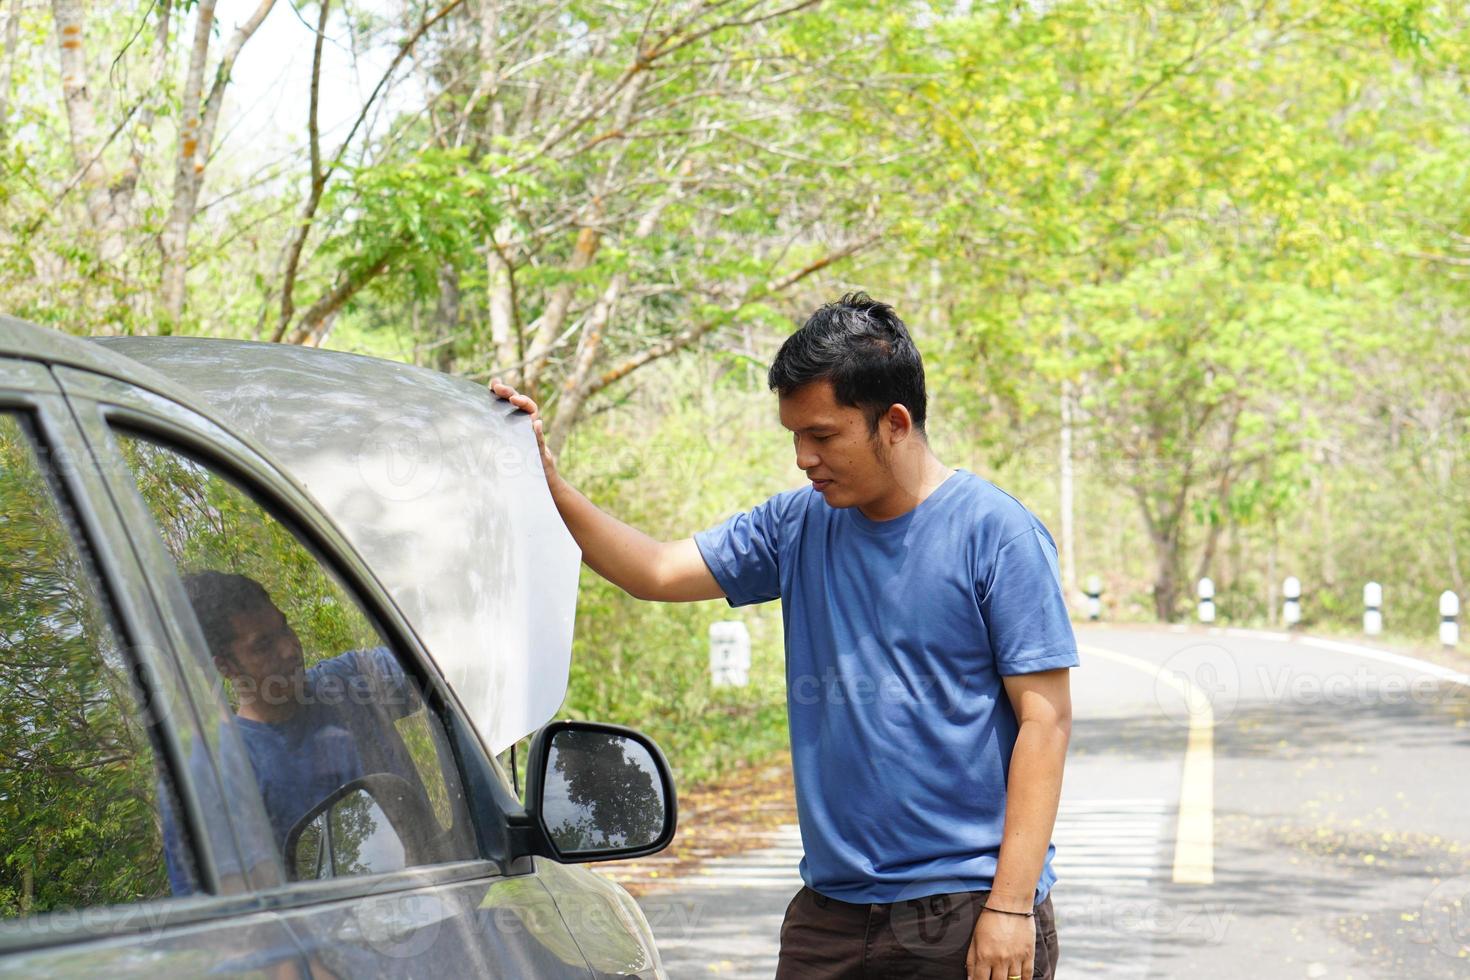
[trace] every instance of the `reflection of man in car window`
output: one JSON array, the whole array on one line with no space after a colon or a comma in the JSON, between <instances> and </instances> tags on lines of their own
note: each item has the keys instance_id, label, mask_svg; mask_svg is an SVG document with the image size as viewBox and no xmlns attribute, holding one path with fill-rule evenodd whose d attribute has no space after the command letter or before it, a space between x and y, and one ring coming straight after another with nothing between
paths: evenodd
<instances>
[{"instance_id":1,"label":"reflection of man in car window","mask_svg":"<svg viewBox=\"0 0 1470 980\"><path fill-rule=\"evenodd\" d=\"M392 722L421 708L416 688L387 648L345 652L308 666L299 637L259 582L242 575L205 570L185 577L186 590L218 671L231 682L237 701L236 726L262 794L278 850L283 847L289 829L316 804L346 783L369 773L390 773L406 779L422 798L423 786L411 757Z\"/></svg>"}]
</instances>

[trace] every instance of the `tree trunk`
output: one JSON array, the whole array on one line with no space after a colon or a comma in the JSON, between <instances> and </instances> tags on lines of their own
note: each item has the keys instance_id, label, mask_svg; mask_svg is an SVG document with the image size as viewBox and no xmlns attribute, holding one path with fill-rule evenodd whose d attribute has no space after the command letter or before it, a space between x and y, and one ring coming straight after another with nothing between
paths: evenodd
<instances>
[{"instance_id":1,"label":"tree trunk","mask_svg":"<svg viewBox=\"0 0 1470 980\"><path fill-rule=\"evenodd\" d=\"M10 0L5 26L2 57L4 62L0 66L0 148L6 144L8 134L4 125L9 112L9 96L16 52L18 45L21 11L20 0Z\"/></svg>"},{"instance_id":2,"label":"tree trunk","mask_svg":"<svg viewBox=\"0 0 1470 980\"><path fill-rule=\"evenodd\" d=\"M303 204L300 217L289 233L280 261L281 303L276 325L271 338L274 343L284 339L295 312L295 290L302 253L317 210L326 188L327 173L323 170L319 121L320 87L323 49L326 26L330 10L330 0L322 0L319 10L310 78L307 122L310 176L307 198Z\"/></svg>"},{"instance_id":3,"label":"tree trunk","mask_svg":"<svg viewBox=\"0 0 1470 980\"><path fill-rule=\"evenodd\" d=\"M1228 565L1228 576L1225 580L1225 593L1227 597L1228 607L1224 610L1230 619L1238 616L1240 610L1236 603L1240 585L1242 561L1241 530L1237 522L1231 520L1228 525L1228 543L1227 547Z\"/></svg>"},{"instance_id":4,"label":"tree trunk","mask_svg":"<svg viewBox=\"0 0 1470 980\"><path fill-rule=\"evenodd\" d=\"M492 239L486 242L487 302L494 363L498 365L519 364L519 331L516 327L513 269L506 252L511 247L508 243L513 233L508 222L497 229ZM517 367L506 372L504 380L513 386L517 386L521 369Z\"/></svg>"},{"instance_id":5,"label":"tree trunk","mask_svg":"<svg viewBox=\"0 0 1470 980\"><path fill-rule=\"evenodd\" d=\"M537 322L537 329L524 370L524 382L526 390L534 392L546 367L549 353L565 322L576 285L575 275L590 266L600 246L601 236L594 226L583 226L578 235L565 270L572 275L553 289L545 309Z\"/></svg>"},{"instance_id":6,"label":"tree trunk","mask_svg":"<svg viewBox=\"0 0 1470 980\"><path fill-rule=\"evenodd\" d=\"M80 181L91 225L98 235L98 259L112 272L121 261L125 250L125 233L127 226L127 206L131 197L131 185L109 186L109 176L101 159L103 147L96 128L96 111L89 87L89 74L84 41L85 12L82 0L53 0L53 15L59 41L61 81L67 115L72 157L81 177Z\"/></svg>"},{"instance_id":7,"label":"tree trunk","mask_svg":"<svg viewBox=\"0 0 1470 980\"><path fill-rule=\"evenodd\" d=\"M455 335L459 328L461 299L458 269L451 263L445 263L440 270L438 281L439 291L434 315L435 323L433 331L435 338L431 362L436 369L447 373L452 372L455 363L454 346Z\"/></svg>"},{"instance_id":8,"label":"tree trunk","mask_svg":"<svg viewBox=\"0 0 1470 980\"><path fill-rule=\"evenodd\" d=\"M1074 475L1072 437L1072 394L1070 384L1064 380L1059 398L1061 422L1059 453L1059 479L1061 551L1062 571L1064 593L1070 601L1075 598L1077 590L1077 580L1074 541Z\"/></svg>"},{"instance_id":9,"label":"tree trunk","mask_svg":"<svg viewBox=\"0 0 1470 980\"><path fill-rule=\"evenodd\" d=\"M185 300L189 232L197 213L199 198L225 91L235 63L245 43L254 35L272 8L275 0L261 0L247 21L233 31L221 54L207 93L204 84L210 44L214 31L215 0L199 0L195 7L196 27L181 102L179 137L172 201L160 239L163 264L160 286L163 313L171 325L182 318Z\"/></svg>"},{"instance_id":10,"label":"tree trunk","mask_svg":"<svg viewBox=\"0 0 1470 980\"><path fill-rule=\"evenodd\" d=\"M1162 622L1171 622L1175 619L1179 589L1180 540L1181 512L1160 516L1154 514L1146 491L1135 487L1134 491L1154 552L1155 570L1153 592L1156 618Z\"/></svg>"},{"instance_id":11,"label":"tree trunk","mask_svg":"<svg viewBox=\"0 0 1470 980\"><path fill-rule=\"evenodd\" d=\"M545 437L552 456L559 455L571 428L576 424L584 404L593 392L587 382L595 365L604 333L614 313L627 275L621 271L615 274L588 316L573 368L563 386L562 401L557 407L553 428Z\"/></svg>"},{"instance_id":12,"label":"tree trunk","mask_svg":"<svg viewBox=\"0 0 1470 980\"><path fill-rule=\"evenodd\" d=\"M172 202L159 239L162 261L160 296L164 314L170 324L177 323L182 316L187 266L187 244L189 227L195 214L207 147L201 148L204 74L210 40L213 32L215 0L199 0L195 7L196 24L182 96Z\"/></svg>"},{"instance_id":13,"label":"tree trunk","mask_svg":"<svg viewBox=\"0 0 1470 980\"><path fill-rule=\"evenodd\" d=\"M542 315L532 344L528 363L523 367L525 387L533 391L546 367L547 356L565 320L576 286L575 279L569 279L554 290ZM598 226L603 218L606 187L614 177L623 155L621 147L606 167L602 180L602 193L594 193L587 219L580 231L567 266L567 272L580 272L590 265L600 246L601 230ZM612 132L622 132L629 126L647 82L648 72L639 70L631 79L620 100L612 122ZM654 210L655 218L668 201L666 197Z\"/></svg>"},{"instance_id":14,"label":"tree trunk","mask_svg":"<svg viewBox=\"0 0 1470 980\"><path fill-rule=\"evenodd\" d=\"M1268 625L1275 625L1278 621L1279 609L1278 577L1278 551L1276 522L1274 518L1270 522L1269 532L1270 538L1267 556L1266 607L1266 617Z\"/></svg>"},{"instance_id":15,"label":"tree trunk","mask_svg":"<svg viewBox=\"0 0 1470 980\"><path fill-rule=\"evenodd\" d=\"M1173 622L1176 616L1179 588L1178 571L1178 553L1177 542L1168 537L1154 536L1153 541L1155 552L1155 579L1153 590L1156 617L1162 622Z\"/></svg>"},{"instance_id":16,"label":"tree trunk","mask_svg":"<svg viewBox=\"0 0 1470 980\"><path fill-rule=\"evenodd\" d=\"M1216 500L1218 515L1213 519L1208 528L1194 578L1197 580L1211 574L1215 560L1220 537L1226 526L1227 521L1229 493L1232 486L1231 472L1227 466L1222 471L1216 490ZM1220 580L1221 576L1214 574L1213 578Z\"/></svg>"},{"instance_id":17,"label":"tree trunk","mask_svg":"<svg viewBox=\"0 0 1470 980\"><path fill-rule=\"evenodd\" d=\"M1211 525L1208 531L1194 578L1197 580L1211 574L1212 567L1214 563L1220 537L1225 527L1225 522L1223 519ZM1224 578L1218 575L1214 578Z\"/></svg>"},{"instance_id":18,"label":"tree trunk","mask_svg":"<svg viewBox=\"0 0 1470 980\"><path fill-rule=\"evenodd\" d=\"M188 236L193 217L197 210L198 187L182 188L174 200L160 237L160 248L162 259L160 297L166 330L181 320L185 303L188 260Z\"/></svg>"}]
</instances>

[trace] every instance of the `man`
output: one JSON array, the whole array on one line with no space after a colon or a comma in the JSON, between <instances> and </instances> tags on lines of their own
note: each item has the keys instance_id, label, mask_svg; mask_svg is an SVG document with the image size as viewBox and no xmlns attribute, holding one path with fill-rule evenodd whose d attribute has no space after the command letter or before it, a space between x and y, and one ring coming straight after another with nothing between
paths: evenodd
<instances>
[{"instance_id":1,"label":"man","mask_svg":"<svg viewBox=\"0 0 1470 980\"><path fill-rule=\"evenodd\" d=\"M976 980L1052 980L1058 949L1051 899L1051 841L1070 729L1069 668L1079 664L1049 533L1023 505L972 473L947 467L930 451L925 434L926 395L921 357L893 308L856 293L819 309L781 348L767 377L809 486L781 494L688 540L659 543L599 510L561 478L542 441L542 457L553 498L590 567L636 597L666 601L724 598L733 606L781 598L786 642L789 719L806 885L790 903L783 923L778 978L972 977ZM492 391L535 416L535 402L492 380Z\"/></svg>"},{"instance_id":2,"label":"man","mask_svg":"<svg viewBox=\"0 0 1470 980\"><path fill-rule=\"evenodd\" d=\"M250 577L210 570L185 576L185 589L205 637L216 669L231 683L236 701L235 726L264 800L277 851L282 853L288 831L312 807L346 783L370 773L389 773L407 780L420 798L426 799L417 769L393 722L418 710L421 704L416 688L387 648L346 652L306 667L302 642L263 587Z\"/></svg>"}]
</instances>

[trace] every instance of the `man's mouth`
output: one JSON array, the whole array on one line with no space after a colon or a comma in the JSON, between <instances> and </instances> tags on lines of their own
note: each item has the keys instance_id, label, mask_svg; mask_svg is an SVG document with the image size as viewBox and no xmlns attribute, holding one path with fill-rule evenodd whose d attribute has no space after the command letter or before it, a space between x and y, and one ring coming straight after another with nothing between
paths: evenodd
<instances>
[{"instance_id":1,"label":"man's mouth","mask_svg":"<svg viewBox=\"0 0 1470 980\"><path fill-rule=\"evenodd\" d=\"M834 481L828 480L817 480L813 479L812 481L813 488L819 492L825 491L825 489Z\"/></svg>"}]
</instances>

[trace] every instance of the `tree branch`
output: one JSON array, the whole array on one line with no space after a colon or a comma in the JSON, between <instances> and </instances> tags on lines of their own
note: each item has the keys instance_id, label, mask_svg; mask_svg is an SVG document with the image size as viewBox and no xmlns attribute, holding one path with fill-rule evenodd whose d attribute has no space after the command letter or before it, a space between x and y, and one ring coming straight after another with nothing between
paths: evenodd
<instances>
[{"instance_id":1,"label":"tree branch","mask_svg":"<svg viewBox=\"0 0 1470 980\"><path fill-rule=\"evenodd\" d=\"M415 31L401 42L394 58L383 72L331 161L319 175L322 188L341 164L350 145L392 76L421 38L433 27L462 5L466 0L451 0L431 16L421 22ZM273 342L280 342L286 334L294 307L294 286L304 245L312 227L321 196L320 190L314 198L309 198L286 246L283 281L291 285L282 289L282 314L271 337ZM319 75L320 61L319 56L314 62L314 72Z\"/></svg>"},{"instance_id":2,"label":"tree branch","mask_svg":"<svg viewBox=\"0 0 1470 980\"><path fill-rule=\"evenodd\" d=\"M320 326L341 309L343 305L382 273L403 250L399 247L388 251L376 261L349 274L341 276L332 288L303 313L300 323L290 338L290 343L299 345L311 342Z\"/></svg>"},{"instance_id":3,"label":"tree branch","mask_svg":"<svg viewBox=\"0 0 1470 980\"><path fill-rule=\"evenodd\" d=\"M715 319L679 332L641 351L600 375L588 384L587 393L591 395L616 382L646 364L686 348L705 335L728 321L724 319ZM875 232L831 252L797 270L771 282L741 298L729 311L733 316L742 307L779 293L814 274L873 245L881 239L883 234Z\"/></svg>"},{"instance_id":4,"label":"tree branch","mask_svg":"<svg viewBox=\"0 0 1470 980\"><path fill-rule=\"evenodd\" d=\"M310 180L307 199L303 205L300 221L293 230L288 245L282 278L281 297L281 308L272 341L280 342L295 312L294 291L302 253L310 227L324 191L327 177L322 168L318 111L324 35L331 0L322 0L316 32L311 71L308 122Z\"/></svg>"}]
</instances>

